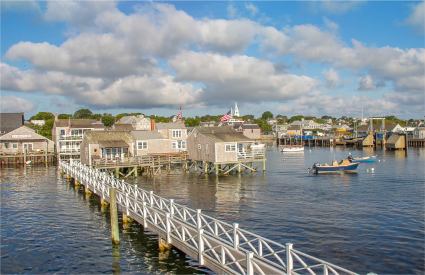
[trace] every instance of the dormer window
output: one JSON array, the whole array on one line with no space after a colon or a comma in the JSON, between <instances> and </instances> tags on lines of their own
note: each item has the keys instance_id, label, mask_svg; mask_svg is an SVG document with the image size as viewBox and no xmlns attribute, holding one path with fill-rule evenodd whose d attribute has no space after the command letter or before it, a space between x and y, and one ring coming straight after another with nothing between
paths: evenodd
<instances>
[{"instance_id":1,"label":"dormer window","mask_svg":"<svg viewBox=\"0 0 425 275\"><path fill-rule=\"evenodd\" d=\"M182 136L182 131L180 130L172 130L172 137L175 138L181 138Z\"/></svg>"}]
</instances>

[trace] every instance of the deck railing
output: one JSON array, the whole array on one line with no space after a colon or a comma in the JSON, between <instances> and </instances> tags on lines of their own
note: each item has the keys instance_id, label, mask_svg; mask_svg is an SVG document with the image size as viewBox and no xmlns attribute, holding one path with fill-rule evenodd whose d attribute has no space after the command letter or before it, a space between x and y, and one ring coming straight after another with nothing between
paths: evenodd
<instances>
[{"instance_id":1,"label":"deck railing","mask_svg":"<svg viewBox=\"0 0 425 275\"><path fill-rule=\"evenodd\" d=\"M200 264L226 273L239 274L349 274L358 274L295 249L291 243L284 245L241 228L237 223L230 224L205 214L199 209L195 210L177 203L172 199L163 198L150 191L145 190L135 185L131 185L108 174L84 165L77 161L69 162L60 161L60 167L64 172L73 177L102 198L109 199L109 191L111 187L116 189L117 202L123 212L140 220L144 227L152 230L165 237L166 241L185 251L192 251Z\"/></svg>"}]
</instances>

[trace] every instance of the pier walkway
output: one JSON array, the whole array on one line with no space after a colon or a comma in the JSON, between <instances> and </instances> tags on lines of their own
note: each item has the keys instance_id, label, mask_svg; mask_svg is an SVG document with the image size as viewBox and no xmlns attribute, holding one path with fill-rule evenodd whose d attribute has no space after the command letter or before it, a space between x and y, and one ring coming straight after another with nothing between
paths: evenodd
<instances>
[{"instance_id":1,"label":"pier walkway","mask_svg":"<svg viewBox=\"0 0 425 275\"><path fill-rule=\"evenodd\" d=\"M156 233L161 241L173 246L195 259L202 265L217 273L246 274L358 274L351 271L304 253L293 248L293 244L288 243L284 245L263 237L241 228L237 223L231 224L221 221L203 213L200 209L195 210L174 202L174 199L166 199L135 185L131 185L108 174L75 161L68 162L60 161L60 170L79 184L83 184L87 192L92 192L97 195L103 200L110 201L110 193L115 194L118 207L124 215L133 219L143 225L144 229Z\"/></svg>"}]
</instances>

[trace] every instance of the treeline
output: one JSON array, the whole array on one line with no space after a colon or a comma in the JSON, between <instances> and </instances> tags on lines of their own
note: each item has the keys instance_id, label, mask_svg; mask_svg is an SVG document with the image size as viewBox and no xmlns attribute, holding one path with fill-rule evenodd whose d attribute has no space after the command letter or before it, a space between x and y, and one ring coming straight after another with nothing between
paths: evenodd
<instances>
[{"instance_id":1,"label":"treeline","mask_svg":"<svg viewBox=\"0 0 425 275\"><path fill-rule=\"evenodd\" d=\"M297 120L313 120L318 123L325 123L332 119L332 124L342 120L350 126L354 125L355 118L344 116L338 118L325 115L320 117L299 115L289 116L291 117L279 114L275 116L271 111L264 111L261 116L257 117L253 115L246 115L239 117L243 120L250 123L258 124L264 133L272 132L272 126L267 122L274 118L277 124L281 124L290 123ZM116 121L125 116L138 115L142 115L144 114L139 112L133 113L122 113L115 115L107 113L100 114L98 113L94 113L90 110L85 108L77 110L74 114L59 114L58 119L66 119L70 118L77 119L93 119L100 120L107 127L111 127ZM33 125L29 125L33 128L40 134L51 139L52 135L51 130L52 130L55 117L53 113L47 112L40 112L30 118L30 120L45 120L45 125L41 126ZM201 122L219 122L222 115L203 115L205 116L184 117L185 125L188 127L192 127L199 126ZM417 121L413 119L407 120L402 120L394 116L385 116L385 122L387 123L400 124L401 126L414 125ZM149 117L157 122L172 122L173 116L168 117L164 116L150 115Z\"/></svg>"}]
</instances>

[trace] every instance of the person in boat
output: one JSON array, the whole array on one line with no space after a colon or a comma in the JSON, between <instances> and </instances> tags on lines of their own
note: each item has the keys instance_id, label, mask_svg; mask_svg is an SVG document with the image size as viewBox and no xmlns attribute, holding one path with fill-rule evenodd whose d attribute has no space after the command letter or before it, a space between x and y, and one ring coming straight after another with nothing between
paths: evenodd
<instances>
[{"instance_id":1,"label":"person in boat","mask_svg":"<svg viewBox=\"0 0 425 275\"><path fill-rule=\"evenodd\" d=\"M351 154L351 152L350 152L347 158L349 162L352 162L353 158Z\"/></svg>"}]
</instances>

